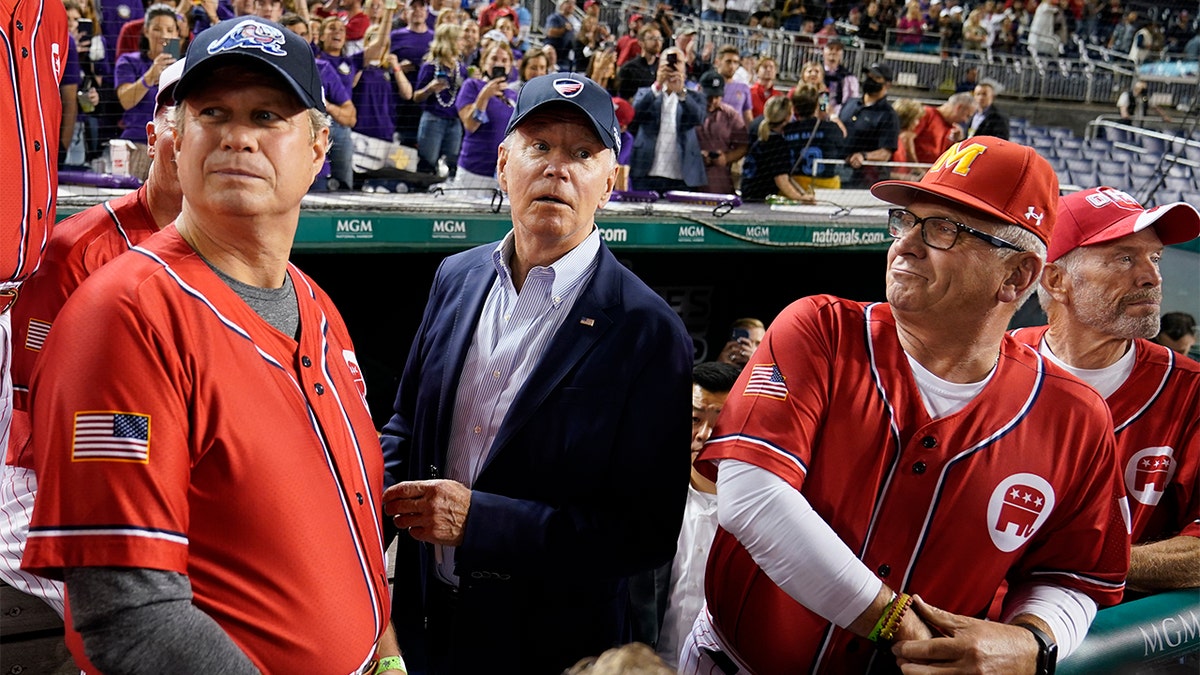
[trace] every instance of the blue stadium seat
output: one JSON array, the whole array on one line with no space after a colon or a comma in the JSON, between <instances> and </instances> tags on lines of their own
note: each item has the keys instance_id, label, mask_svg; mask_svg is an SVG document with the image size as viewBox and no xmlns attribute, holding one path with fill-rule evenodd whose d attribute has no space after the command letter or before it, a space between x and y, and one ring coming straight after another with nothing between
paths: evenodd
<instances>
[{"instance_id":1,"label":"blue stadium seat","mask_svg":"<svg viewBox=\"0 0 1200 675\"><path fill-rule=\"evenodd\" d=\"M1174 190L1160 189L1150 198L1148 205L1146 206L1161 205L1181 201L1183 200L1181 192Z\"/></svg>"},{"instance_id":2,"label":"blue stadium seat","mask_svg":"<svg viewBox=\"0 0 1200 675\"><path fill-rule=\"evenodd\" d=\"M1183 192L1184 191L1190 191L1196 189L1197 187L1191 178L1167 175L1164 178L1163 186L1167 189Z\"/></svg>"},{"instance_id":3,"label":"blue stadium seat","mask_svg":"<svg viewBox=\"0 0 1200 675\"><path fill-rule=\"evenodd\" d=\"M1097 176L1096 186L1104 185L1124 190L1129 189L1129 179L1126 174L1118 173L1099 172Z\"/></svg>"},{"instance_id":4,"label":"blue stadium seat","mask_svg":"<svg viewBox=\"0 0 1200 675\"><path fill-rule=\"evenodd\" d=\"M1114 148L1109 153L1110 158L1115 161L1127 164L1134 162L1136 158L1133 152Z\"/></svg>"},{"instance_id":5,"label":"blue stadium seat","mask_svg":"<svg viewBox=\"0 0 1200 675\"><path fill-rule=\"evenodd\" d=\"M1194 206L1200 205L1200 190L1193 190L1195 191L1185 192L1180 195L1180 201L1184 201Z\"/></svg>"},{"instance_id":6,"label":"blue stadium seat","mask_svg":"<svg viewBox=\"0 0 1200 675\"><path fill-rule=\"evenodd\" d=\"M1056 148L1056 155L1061 158L1067 160L1080 159L1084 157L1084 153L1082 148L1075 147L1077 148L1060 147L1062 146Z\"/></svg>"},{"instance_id":7,"label":"blue stadium seat","mask_svg":"<svg viewBox=\"0 0 1200 675\"><path fill-rule=\"evenodd\" d=\"M1166 142L1161 139L1154 137L1145 136L1134 140L1143 148L1150 152L1160 155L1165 151Z\"/></svg>"},{"instance_id":8,"label":"blue stadium seat","mask_svg":"<svg viewBox=\"0 0 1200 675\"><path fill-rule=\"evenodd\" d=\"M1082 188L1090 188L1098 185L1098 176L1096 172L1092 171L1084 171L1078 172L1074 171L1070 171L1070 175L1072 183Z\"/></svg>"},{"instance_id":9,"label":"blue stadium seat","mask_svg":"<svg viewBox=\"0 0 1200 675\"><path fill-rule=\"evenodd\" d=\"M1057 139L1070 138L1075 135L1071 129L1063 127L1048 127L1047 131L1049 135Z\"/></svg>"},{"instance_id":10,"label":"blue stadium seat","mask_svg":"<svg viewBox=\"0 0 1200 675\"><path fill-rule=\"evenodd\" d=\"M1087 146L1094 150L1107 152L1108 150L1112 148L1112 142L1104 138L1097 137L1088 142Z\"/></svg>"},{"instance_id":11,"label":"blue stadium seat","mask_svg":"<svg viewBox=\"0 0 1200 675\"><path fill-rule=\"evenodd\" d=\"M1013 117L1009 119L1010 129L1023 129L1029 126L1029 120L1025 118L1019 117Z\"/></svg>"},{"instance_id":12,"label":"blue stadium seat","mask_svg":"<svg viewBox=\"0 0 1200 675\"><path fill-rule=\"evenodd\" d=\"M1053 156L1045 156L1043 155L1053 170L1057 173L1061 173L1067 171L1066 161Z\"/></svg>"},{"instance_id":13,"label":"blue stadium seat","mask_svg":"<svg viewBox=\"0 0 1200 675\"><path fill-rule=\"evenodd\" d=\"M1167 170L1168 175L1177 177L1190 178L1196 176L1196 171L1191 167L1185 164L1169 162L1164 162L1164 166Z\"/></svg>"},{"instance_id":14,"label":"blue stadium seat","mask_svg":"<svg viewBox=\"0 0 1200 675\"><path fill-rule=\"evenodd\" d=\"M1024 129L1026 136L1031 137L1040 136L1049 137L1049 134L1046 128L1033 125L1027 125Z\"/></svg>"},{"instance_id":15,"label":"blue stadium seat","mask_svg":"<svg viewBox=\"0 0 1200 675\"><path fill-rule=\"evenodd\" d=\"M1125 130L1108 127L1104 127L1105 139L1115 143L1120 142L1124 143L1128 141L1129 134Z\"/></svg>"},{"instance_id":16,"label":"blue stadium seat","mask_svg":"<svg viewBox=\"0 0 1200 675\"><path fill-rule=\"evenodd\" d=\"M1054 139L1048 136L1030 136L1029 138L1030 144L1043 155L1058 154L1053 152L1056 148Z\"/></svg>"},{"instance_id":17,"label":"blue stadium seat","mask_svg":"<svg viewBox=\"0 0 1200 675\"><path fill-rule=\"evenodd\" d=\"M1135 163L1130 164L1129 169L1130 175L1137 178L1153 177L1159 175L1160 172L1158 168L1152 164Z\"/></svg>"},{"instance_id":18,"label":"blue stadium seat","mask_svg":"<svg viewBox=\"0 0 1200 675\"><path fill-rule=\"evenodd\" d=\"M1066 167L1072 172L1092 172L1096 171L1096 165L1091 159L1078 159L1066 158Z\"/></svg>"}]
</instances>

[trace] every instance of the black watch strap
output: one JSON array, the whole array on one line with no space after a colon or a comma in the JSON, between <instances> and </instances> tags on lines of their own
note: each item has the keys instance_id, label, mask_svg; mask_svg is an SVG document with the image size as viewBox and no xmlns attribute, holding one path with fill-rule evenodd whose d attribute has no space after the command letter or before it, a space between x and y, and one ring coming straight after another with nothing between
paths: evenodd
<instances>
[{"instance_id":1,"label":"black watch strap","mask_svg":"<svg viewBox=\"0 0 1200 675\"><path fill-rule=\"evenodd\" d=\"M1025 623L1017 623L1013 625L1026 629L1033 635L1039 646L1037 661L1037 675L1054 675L1057 661L1057 644L1046 632L1032 625Z\"/></svg>"}]
</instances>

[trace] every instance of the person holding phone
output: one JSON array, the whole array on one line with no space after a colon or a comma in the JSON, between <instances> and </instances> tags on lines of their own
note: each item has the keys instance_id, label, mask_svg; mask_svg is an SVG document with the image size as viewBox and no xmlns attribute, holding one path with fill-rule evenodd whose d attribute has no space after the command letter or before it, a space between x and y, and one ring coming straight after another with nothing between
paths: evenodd
<instances>
[{"instance_id":1,"label":"person holding phone","mask_svg":"<svg viewBox=\"0 0 1200 675\"><path fill-rule=\"evenodd\" d=\"M706 99L703 93L686 89L684 63L677 48L665 50L658 65L656 81L650 86L639 89L632 103L635 111L634 123L637 127L631 161L630 175L633 189L660 191L697 189L708 182L696 129L706 117Z\"/></svg>"},{"instance_id":2,"label":"person holding phone","mask_svg":"<svg viewBox=\"0 0 1200 675\"><path fill-rule=\"evenodd\" d=\"M753 355L765 335L766 327L760 319L749 317L737 319L731 326L730 337L715 360L719 362L742 368Z\"/></svg>"},{"instance_id":3,"label":"person holding phone","mask_svg":"<svg viewBox=\"0 0 1200 675\"><path fill-rule=\"evenodd\" d=\"M164 4L153 4L146 11L138 52L123 54L117 60L115 77L117 98L124 112L121 122L122 130L120 138L134 142L134 148L130 153L129 174L143 180L147 177L150 161L147 141L146 126L153 118L159 80L164 70L177 60L179 33L174 7ZM168 52L165 47L173 40L175 56Z\"/></svg>"},{"instance_id":4,"label":"person holding phone","mask_svg":"<svg viewBox=\"0 0 1200 675\"><path fill-rule=\"evenodd\" d=\"M513 64L512 51L505 42L490 41L480 59L480 76L465 81L456 98L458 117L463 126L464 135L459 156L459 170L457 176L446 186L457 189L476 188L481 191L470 193L488 197L499 188L495 175L499 144L512 114L516 93L509 85L509 77Z\"/></svg>"},{"instance_id":5,"label":"person holding phone","mask_svg":"<svg viewBox=\"0 0 1200 675\"><path fill-rule=\"evenodd\" d=\"M433 40L418 73L412 99L422 105L422 112L417 133L417 142L419 159L418 172L434 174L438 173L438 160L444 158L451 178L457 173L458 160L463 131L456 104L458 91L467 77L467 69L460 59L459 43L462 27L451 23L444 23L436 28Z\"/></svg>"}]
</instances>

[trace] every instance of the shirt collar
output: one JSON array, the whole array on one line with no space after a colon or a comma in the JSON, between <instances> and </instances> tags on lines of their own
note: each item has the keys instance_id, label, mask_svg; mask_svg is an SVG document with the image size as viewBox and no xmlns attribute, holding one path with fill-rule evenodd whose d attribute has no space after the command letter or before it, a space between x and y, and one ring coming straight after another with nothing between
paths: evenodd
<instances>
[{"instance_id":1,"label":"shirt collar","mask_svg":"<svg viewBox=\"0 0 1200 675\"><path fill-rule=\"evenodd\" d=\"M561 296L565 290L572 287L588 272L598 255L600 244L599 230L594 224L587 238L570 251L548 266L554 273L554 280L551 291L554 296ZM515 252L515 239L514 231L510 230L493 251L492 260L499 276L502 280L511 283L511 272L510 261ZM546 269L546 267L536 267L532 269Z\"/></svg>"}]
</instances>

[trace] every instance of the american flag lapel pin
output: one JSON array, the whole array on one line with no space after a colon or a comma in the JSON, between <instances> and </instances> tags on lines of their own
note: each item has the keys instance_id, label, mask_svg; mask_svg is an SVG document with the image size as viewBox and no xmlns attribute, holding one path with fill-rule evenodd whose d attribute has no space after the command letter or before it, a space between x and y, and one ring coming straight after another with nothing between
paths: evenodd
<instances>
[{"instance_id":1,"label":"american flag lapel pin","mask_svg":"<svg viewBox=\"0 0 1200 675\"><path fill-rule=\"evenodd\" d=\"M593 327L595 322L593 318L586 317L580 320L580 324L589 327Z\"/></svg>"}]
</instances>

